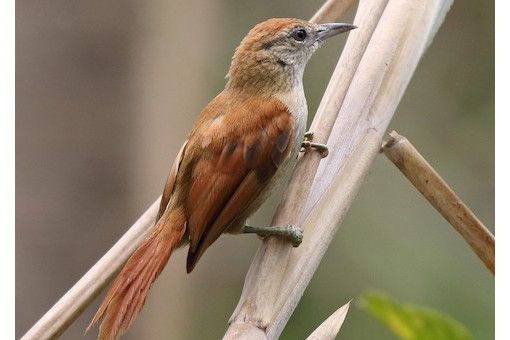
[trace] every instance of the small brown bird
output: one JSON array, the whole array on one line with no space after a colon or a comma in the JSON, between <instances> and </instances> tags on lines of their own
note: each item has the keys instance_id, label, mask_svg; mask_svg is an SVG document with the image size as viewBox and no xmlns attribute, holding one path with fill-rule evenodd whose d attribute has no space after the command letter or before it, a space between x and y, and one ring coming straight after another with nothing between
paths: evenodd
<instances>
[{"instance_id":1,"label":"small brown bird","mask_svg":"<svg viewBox=\"0 0 510 340\"><path fill-rule=\"evenodd\" d=\"M127 330L144 304L149 288L166 264L175 247L188 243L187 272L191 272L207 248L223 233L256 233L263 236L278 235L289 238L296 247L301 241L303 231L293 226L254 227L245 225L246 219L257 210L286 172L294 166L301 147L318 149L323 152L327 151L324 145L312 143L309 139L302 144L305 134L307 107L302 81L304 69L308 60L326 38L356 28L352 25L339 23L317 24L298 19L274 18L256 25L247 35L236 50L227 76L228 80L224 90L206 106L199 116L173 164L164 189L156 222L150 234L131 256L113 283L90 325L102 319L98 339L115 339Z\"/></svg>"}]
</instances>

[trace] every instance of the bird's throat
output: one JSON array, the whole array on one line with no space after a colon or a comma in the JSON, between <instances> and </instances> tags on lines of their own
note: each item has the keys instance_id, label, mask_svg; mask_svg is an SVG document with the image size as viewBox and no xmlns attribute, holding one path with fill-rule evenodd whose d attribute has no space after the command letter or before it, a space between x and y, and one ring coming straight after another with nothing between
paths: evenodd
<instances>
[{"instance_id":1,"label":"bird's throat","mask_svg":"<svg viewBox=\"0 0 510 340\"><path fill-rule=\"evenodd\" d=\"M255 58L248 58L241 60L233 60L228 75L228 80L226 88L236 89L259 94L264 94L285 93L291 91L295 87L302 86L303 68L297 65L289 64L282 60L277 59L265 60L258 60Z\"/></svg>"}]
</instances>

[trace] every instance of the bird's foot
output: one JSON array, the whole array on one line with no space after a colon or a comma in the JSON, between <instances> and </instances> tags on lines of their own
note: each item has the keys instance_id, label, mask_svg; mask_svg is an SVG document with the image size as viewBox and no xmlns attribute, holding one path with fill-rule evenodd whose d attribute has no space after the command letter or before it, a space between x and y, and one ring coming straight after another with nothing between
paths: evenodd
<instances>
[{"instance_id":1,"label":"bird's foot","mask_svg":"<svg viewBox=\"0 0 510 340\"><path fill-rule=\"evenodd\" d=\"M298 247L301 243L303 239L303 230L293 225L271 226L251 226L245 225L242 229L242 233L255 233L262 237L273 235L284 237L290 240L294 247Z\"/></svg>"},{"instance_id":2,"label":"bird's foot","mask_svg":"<svg viewBox=\"0 0 510 340\"><path fill-rule=\"evenodd\" d=\"M318 143L314 143L312 142L314 133L311 131L307 131L304 136L304 140L301 144L302 150L303 152L310 149L315 149L320 154L322 158L326 158L329 153L328 147L324 144Z\"/></svg>"}]
</instances>

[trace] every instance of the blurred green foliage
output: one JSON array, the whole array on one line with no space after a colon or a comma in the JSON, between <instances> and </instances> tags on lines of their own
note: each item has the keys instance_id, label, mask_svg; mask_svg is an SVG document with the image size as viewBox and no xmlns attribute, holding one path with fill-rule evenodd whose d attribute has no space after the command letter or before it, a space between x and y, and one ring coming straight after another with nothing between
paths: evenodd
<instances>
[{"instance_id":1,"label":"blurred green foliage","mask_svg":"<svg viewBox=\"0 0 510 340\"><path fill-rule=\"evenodd\" d=\"M369 292L362 295L360 303L361 308L379 320L396 334L401 340L468 340L473 338L468 330L461 324L448 316L432 309L415 306L398 302L383 294L373 292Z\"/></svg>"}]
</instances>

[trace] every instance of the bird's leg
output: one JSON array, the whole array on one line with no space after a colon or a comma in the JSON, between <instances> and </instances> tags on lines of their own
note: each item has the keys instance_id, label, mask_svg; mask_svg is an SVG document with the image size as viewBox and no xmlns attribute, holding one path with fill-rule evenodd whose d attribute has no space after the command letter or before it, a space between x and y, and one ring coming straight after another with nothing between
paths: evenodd
<instances>
[{"instance_id":1,"label":"bird's leg","mask_svg":"<svg viewBox=\"0 0 510 340\"><path fill-rule=\"evenodd\" d=\"M303 230L293 225L271 226L253 226L245 225L241 230L242 233L255 233L263 237L274 235L281 236L287 238L292 241L292 245L295 247L299 246L302 241L303 237Z\"/></svg>"},{"instance_id":2,"label":"bird's leg","mask_svg":"<svg viewBox=\"0 0 510 340\"><path fill-rule=\"evenodd\" d=\"M304 140L301 144L302 150L300 151L305 151L310 149L314 149L319 152L322 158L328 157L327 156L329 152L328 147L324 144L318 143L314 143L312 142L314 133L311 131L307 131L304 136Z\"/></svg>"}]
</instances>

